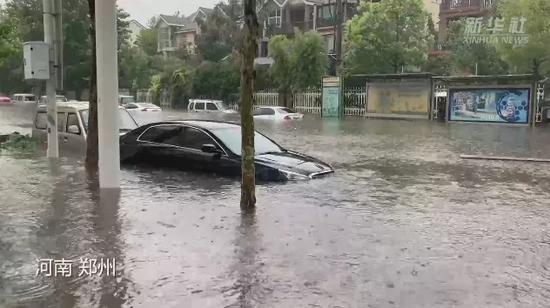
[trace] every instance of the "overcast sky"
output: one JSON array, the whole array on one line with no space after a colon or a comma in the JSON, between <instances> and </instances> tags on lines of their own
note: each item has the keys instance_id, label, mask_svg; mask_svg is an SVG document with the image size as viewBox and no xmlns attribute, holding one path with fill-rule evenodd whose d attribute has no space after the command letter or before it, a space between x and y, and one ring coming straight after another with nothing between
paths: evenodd
<instances>
[{"instance_id":1,"label":"overcast sky","mask_svg":"<svg viewBox=\"0 0 550 308\"><path fill-rule=\"evenodd\" d=\"M130 19L135 19L146 26L149 19L154 16L160 14L173 14L178 11L182 14L186 16L196 11L199 6L211 8L216 4L220 2L220 0L117 0L118 5L130 14Z\"/></svg>"}]
</instances>

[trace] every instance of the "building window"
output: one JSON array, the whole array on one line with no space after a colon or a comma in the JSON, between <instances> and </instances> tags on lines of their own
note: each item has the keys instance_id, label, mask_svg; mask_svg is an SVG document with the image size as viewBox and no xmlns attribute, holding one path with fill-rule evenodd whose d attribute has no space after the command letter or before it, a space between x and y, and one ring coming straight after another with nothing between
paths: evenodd
<instances>
[{"instance_id":1,"label":"building window","mask_svg":"<svg viewBox=\"0 0 550 308\"><path fill-rule=\"evenodd\" d=\"M327 35L323 36L325 43L326 49L328 54L334 54L335 39L334 35L330 34L332 35Z\"/></svg>"},{"instance_id":2,"label":"building window","mask_svg":"<svg viewBox=\"0 0 550 308\"><path fill-rule=\"evenodd\" d=\"M171 47L170 28L166 27L162 27L164 28L159 28L158 37L158 41L160 49Z\"/></svg>"},{"instance_id":3,"label":"building window","mask_svg":"<svg viewBox=\"0 0 550 308\"><path fill-rule=\"evenodd\" d=\"M281 27L282 21L282 13L280 9L275 9L277 10L272 11L269 16L268 19L268 23L269 25Z\"/></svg>"},{"instance_id":4,"label":"building window","mask_svg":"<svg viewBox=\"0 0 550 308\"><path fill-rule=\"evenodd\" d=\"M332 20L335 16L335 5L324 5L326 6L322 6L318 11L318 18L325 20Z\"/></svg>"}]
</instances>

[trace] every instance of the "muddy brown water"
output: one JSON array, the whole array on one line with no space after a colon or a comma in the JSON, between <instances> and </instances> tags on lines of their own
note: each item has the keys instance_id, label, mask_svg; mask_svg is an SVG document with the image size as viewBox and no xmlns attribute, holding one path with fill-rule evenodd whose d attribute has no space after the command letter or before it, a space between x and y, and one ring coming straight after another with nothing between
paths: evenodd
<instances>
[{"instance_id":1,"label":"muddy brown water","mask_svg":"<svg viewBox=\"0 0 550 308\"><path fill-rule=\"evenodd\" d=\"M475 154L550 158L550 128L537 129L483 125L442 124L419 121L398 121L362 119L328 120L307 116L302 122L280 124L258 122L258 129L287 147L320 158L336 167L334 176L312 181L262 185L257 188L258 208L255 216L240 216L238 181L212 175L141 167L123 167L120 192L95 190L95 178L86 174L80 157L63 157L54 163L45 158L43 149L34 153L0 152L0 307L195 307L550 307L550 164L460 160L458 154ZM45 258L78 260L84 258L116 258L117 277L78 277L75 267L71 278L36 276L37 260ZM0 133L30 131L33 106L0 107ZM187 113L165 112L166 118L190 117Z\"/></svg>"}]
</instances>

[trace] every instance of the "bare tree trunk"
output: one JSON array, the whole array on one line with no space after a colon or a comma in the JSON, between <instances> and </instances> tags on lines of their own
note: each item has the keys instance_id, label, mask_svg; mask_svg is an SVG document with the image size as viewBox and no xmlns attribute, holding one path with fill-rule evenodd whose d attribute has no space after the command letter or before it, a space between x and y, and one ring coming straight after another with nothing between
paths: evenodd
<instances>
[{"instance_id":1,"label":"bare tree trunk","mask_svg":"<svg viewBox=\"0 0 550 308\"><path fill-rule=\"evenodd\" d=\"M95 0L88 0L90 17L90 35L92 52L89 93L89 109L88 124L87 141L86 164L87 168L97 170L98 166L98 127L97 104L97 96L96 51L95 28Z\"/></svg>"},{"instance_id":2,"label":"bare tree trunk","mask_svg":"<svg viewBox=\"0 0 550 308\"><path fill-rule=\"evenodd\" d=\"M241 197L240 207L244 211L252 211L255 207L256 200L255 191L255 169L254 158L255 154L254 143L254 137L255 133L252 113L255 72L254 71L254 60L256 56L257 48L257 40L259 28L256 12L256 0L244 0L245 35L242 53L241 76L241 115L242 137L242 174Z\"/></svg>"}]
</instances>

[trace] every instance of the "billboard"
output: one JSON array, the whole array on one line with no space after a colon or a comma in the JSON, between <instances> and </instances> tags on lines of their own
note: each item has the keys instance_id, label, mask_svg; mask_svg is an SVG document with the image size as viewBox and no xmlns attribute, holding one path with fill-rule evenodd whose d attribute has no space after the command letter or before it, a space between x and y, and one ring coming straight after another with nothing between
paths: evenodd
<instances>
[{"instance_id":1,"label":"billboard","mask_svg":"<svg viewBox=\"0 0 550 308\"><path fill-rule=\"evenodd\" d=\"M401 117L411 117L428 119L429 115L430 95L430 80L391 80L389 81L371 82L367 84L368 88L368 97L367 112L372 116L390 116L398 118Z\"/></svg>"},{"instance_id":2,"label":"billboard","mask_svg":"<svg viewBox=\"0 0 550 308\"><path fill-rule=\"evenodd\" d=\"M507 123L518 124L527 124L529 120L530 100L530 88L497 88L493 89L487 88L481 88L479 89L451 89L449 97L449 121L482 122Z\"/></svg>"}]
</instances>

